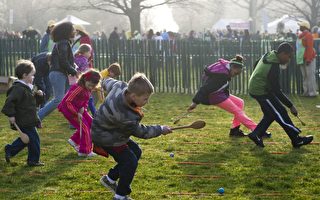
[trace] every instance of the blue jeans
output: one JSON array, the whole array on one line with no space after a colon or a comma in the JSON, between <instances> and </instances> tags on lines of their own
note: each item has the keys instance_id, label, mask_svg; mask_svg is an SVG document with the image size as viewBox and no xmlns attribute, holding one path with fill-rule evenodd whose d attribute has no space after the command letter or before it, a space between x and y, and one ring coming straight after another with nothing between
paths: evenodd
<instances>
[{"instance_id":1,"label":"blue jeans","mask_svg":"<svg viewBox=\"0 0 320 200\"><path fill-rule=\"evenodd\" d=\"M28 147L28 156L27 161L30 162L38 162L40 157L40 140L39 136L35 127L30 128L26 128L20 127L21 131L28 135L28 136L30 140L28 144L24 144L20 138L19 136L10 146L10 144L6 145L6 148L8 152L11 157L15 156L17 154L26 147Z\"/></svg>"},{"instance_id":2,"label":"blue jeans","mask_svg":"<svg viewBox=\"0 0 320 200\"><path fill-rule=\"evenodd\" d=\"M67 76L61 72L55 71L53 71L49 73L50 84L51 83L52 84L53 92L53 99L47 103L44 107L40 109L38 113L40 120L42 120L53 111L54 111L62 100L66 92L66 88L68 88L68 85Z\"/></svg>"},{"instance_id":3,"label":"blue jeans","mask_svg":"<svg viewBox=\"0 0 320 200\"><path fill-rule=\"evenodd\" d=\"M128 147L127 147L120 152L116 151L115 150L114 148L110 147L104 148L114 159L117 163L117 164L114 168L110 169L108 175L112 180L116 180L119 179L116 194L124 196L130 194L131 190L130 185L133 180L138 164L138 160L140 159L142 152L140 148L137 143L136 144L133 140L129 140L128 144L127 142Z\"/></svg>"},{"instance_id":4,"label":"blue jeans","mask_svg":"<svg viewBox=\"0 0 320 200\"><path fill-rule=\"evenodd\" d=\"M89 99L88 106L88 107L91 112L92 116L94 116L96 111L96 108L95 108L93 96L91 95Z\"/></svg>"}]
</instances>

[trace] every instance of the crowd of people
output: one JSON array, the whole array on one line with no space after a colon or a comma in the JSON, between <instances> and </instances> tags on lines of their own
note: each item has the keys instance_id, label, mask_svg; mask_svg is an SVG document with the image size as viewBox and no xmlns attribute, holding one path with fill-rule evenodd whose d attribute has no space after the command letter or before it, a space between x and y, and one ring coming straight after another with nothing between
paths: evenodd
<instances>
[{"instance_id":1,"label":"crowd of people","mask_svg":"<svg viewBox=\"0 0 320 200\"><path fill-rule=\"evenodd\" d=\"M90 157L98 155L113 157L116 163L100 180L101 184L111 190L114 194L114 200L130 199L131 187L142 151L138 144L130 136L147 139L169 134L173 131L167 125L144 125L140 123L143 117L142 107L147 104L149 99L154 91L153 85L143 73L135 73L128 82L120 81L116 79L121 73L121 68L118 63L114 63L101 72L95 71L92 60L93 51L89 33L81 26L66 22L58 24L48 22L47 33L51 37L45 36L40 40L44 51L30 60L20 60L15 69L15 74L18 79L7 92L7 99L1 111L8 117L13 130L19 127L30 139L28 143L23 142L20 137L5 146L5 160L9 163L11 159L23 149L28 146L28 152L27 165L32 166L44 166L40 159L40 139L37 129L43 127L42 122L57 108L72 126L76 129L74 133L67 141L80 157ZM234 118L231 127L229 135L233 137L249 137L257 146L264 147L263 139L272 136L267 130L271 123L275 121L280 124L289 137L294 148L298 148L309 143L313 140L313 136L300 136L300 130L293 123L283 105L287 106L292 114L297 116L298 112L294 105L280 89L279 78L280 66L288 63L294 52L294 48L289 43L284 42L275 50L268 52L259 59L249 80L249 93L260 104L263 115L262 120L257 124L250 119L244 112L244 100L229 93L229 83L232 78L240 74L245 64L242 56L236 56L230 60L220 59L205 69L203 84L199 89L187 111L190 112L196 108L198 104L213 105L233 114ZM308 46L313 43L310 26L307 22L299 23L301 33L298 37L303 47L301 69L315 64L315 54L313 48L309 49ZM157 40L159 39L168 40L172 37L171 33L166 31L154 33L152 29L144 36L139 36ZM97 111L91 96L94 90L108 93ZM310 86L314 84L307 71L303 78L307 80L304 89L306 96L313 96L317 95ZM108 39L116 46L116 41L121 39L116 26ZM246 135L240 128L241 123L252 132ZM36 101L36 95L40 99L46 103ZM134 37L138 37L139 32L134 32ZM91 115L87 110L92 106ZM100 85L101 89L95 89Z\"/></svg>"},{"instance_id":2,"label":"crowd of people","mask_svg":"<svg viewBox=\"0 0 320 200\"><path fill-rule=\"evenodd\" d=\"M227 25L225 29L220 29L212 30L208 29L204 31L199 31L191 30L188 32L180 33L182 32L177 32L167 31L166 29L154 31L152 28L144 32L141 32L137 30L132 31L120 30L115 26L114 29L109 35L104 31L95 31L90 35L91 39L96 40L96 39L109 40L119 39L120 40L145 40L149 39L164 40L171 40L175 39L190 40L190 41L197 40L213 41L222 40L254 41L264 40L295 41L298 37L299 33L299 29L295 30L280 30L276 33L272 33L272 34L267 31L262 32L259 30L254 33L250 33L248 29L232 29L230 25ZM0 39L13 38L22 38L39 39L45 36L48 32L47 28L45 32L42 36L39 30L34 29L31 26L21 32L17 31L7 31L9 30L0 31ZM310 29L314 39L320 38L320 28L317 26L315 26ZM55 23L51 19L48 23L49 28L49 23Z\"/></svg>"}]
</instances>

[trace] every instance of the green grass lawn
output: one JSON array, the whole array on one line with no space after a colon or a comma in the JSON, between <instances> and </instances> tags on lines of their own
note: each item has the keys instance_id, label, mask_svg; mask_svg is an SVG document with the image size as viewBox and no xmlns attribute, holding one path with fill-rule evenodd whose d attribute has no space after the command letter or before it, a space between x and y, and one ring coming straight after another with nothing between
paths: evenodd
<instances>
[{"instance_id":1,"label":"green grass lawn","mask_svg":"<svg viewBox=\"0 0 320 200\"><path fill-rule=\"evenodd\" d=\"M303 135L311 134L315 136L313 143L300 149L293 149L289 139L280 126L274 122L269 130L273 135L271 139L265 139L265 149L258 148L247 138L230 139L228 135L232 117L231 115L213 106L200 106L186 118L181 120L179 125L186 125L197 119L205 120L208 124L201 130L192 130L188 129L176 131L170 135L148 140L134 138L140 145L143 151L136 175L132 185L132 198L140 200L161 199L275 199L320 199L320 121L320 109L315 106L320 103L320 98L303 98L292 96L301 118L308 124L303 128L297 118L291 117L295 124L301 128ZM0 113L0 199L112 199L113 195L99 183L100 177L108 171L115 163L112 158L95 157L88 159L78 157L67 141L74 131L69 129L68 123L61 114L56 111L43 120L43 128L39 130L41 141L41 160L45 163L45 167L31 168L26 165L27 150L24 150L11 160L11 164L5 163L3 149L5 144L10 143L18 136L17 132L10 129L7 118ZM192 96L172 94L154 94L146 108L143 124L160 124L172 126L174 118L183 113L191 101ZM247 114L258 123L262 114L257 103L248 96L244 96ZM222 186L225 190L225 194L221 197L216 190ZM5 99L5 95L0 95L0 102L1 108ZM173 158L169 156L171 152L175 153Z\"/></svg>"}]
</instances>

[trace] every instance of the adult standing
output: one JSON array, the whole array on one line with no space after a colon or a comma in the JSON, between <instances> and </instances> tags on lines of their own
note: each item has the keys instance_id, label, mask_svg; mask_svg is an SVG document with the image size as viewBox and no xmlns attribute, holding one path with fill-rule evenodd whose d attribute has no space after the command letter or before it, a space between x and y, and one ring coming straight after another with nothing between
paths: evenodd
<instances>
[{"instance_id":1,"label":"adult standing","mask_svg":"<svg viewBox=\"0 0 320 200\"><path fill-rule=\"evenodd\" d=\"M75 31L76 29L76 34L75 39L72 45L72 49L74 53L77 49L78 49L81 44L88 44L92 47L92 42L90 38L89 34L82 25L74 25ZM93 49L92 49L90 58L88 59L89 61L89 68L93 68L93 56L94 54Z\"/></svg>"},{"instance_id":2,"label":"adult standing","mask_svg":"<svg viewBox=\"0 0 320 200\"><path fill-rule=\"evenodd\" d=\"M114 27L114 29L111 33L109 37L110 50L112 54L111 60L112 64L113 62L117 62L118 60L118 52L120 41L120 37L118 33L118 28L116 27Z\"/></svg>"},{"instance_id":3,"label":"adult standing","mask_svg":"<svg viewBox=\"0 0 320 200\"><path fill-rule=\"evenodd\" d=\"M56 25L53 29L51 34L54 42L56 43L52 51L51 58L51 66L49 74L49 78L52 85L53 91L53 99L47 103L44 107L39 110L38 114L40 119L42 120L54 110L55 110L61 101L65 94L66 90L68 86L67 77L69 75L75 76L77 73L74 63L74 59L71 46L71 41L75 35L75 30L71 22L65 22Z\"/></svg>"},{"instance_id":4,"label":"adult standing","mask_svg":"<svg viewBox=\"0 0 320 200\"><path fill-rule=\"evenodd\" d=\"M46 32L42 38L40 44L40 53L45 52L51 52L53 48L54 44L52 39L51 38L51 32L56 22L54 20L50 20L48 21L48 25L46 31Z\"/></svg>"},{"instance_id":5,"label":"adult standing","mask_svg":"<svg viewBox=\"0 0 320 200\"><path fill-rule=\"evenodd\" d=\"M315 78L316 70L316 60L315 58L316 54L314 48L314 40L312 35L310 31L310 25L308 21L302 21L297 24L300 26L300 30L301 32L298 37L296 44L297 48L297 58L296 56L297 63L300 67L302 75L303 81L303 96L309 97L313 97L317 96L316 87L317 89L316 82L316 76Z\"/></svg>"}]
</instances>

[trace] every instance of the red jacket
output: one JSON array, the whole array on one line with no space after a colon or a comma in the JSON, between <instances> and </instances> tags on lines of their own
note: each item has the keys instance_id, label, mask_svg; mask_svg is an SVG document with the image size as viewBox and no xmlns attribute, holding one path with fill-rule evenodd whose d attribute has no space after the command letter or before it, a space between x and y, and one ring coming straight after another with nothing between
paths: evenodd
<instances>
[{"instance_id":1,"label":"red jacket","mask_svg":"<svg viewBox=\"0 0 320 200\"><path fill-rule=\"evenodd\" d=\"M305 48L304 57L305 62L309 62L309 63L315 58L316 54L314 48L314 40L311 33L307 30L305 30L299 35L299 39L302 39L302 43Z\"/></svg>"}]
</instances>

